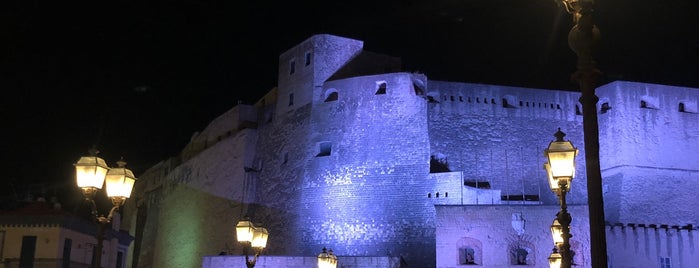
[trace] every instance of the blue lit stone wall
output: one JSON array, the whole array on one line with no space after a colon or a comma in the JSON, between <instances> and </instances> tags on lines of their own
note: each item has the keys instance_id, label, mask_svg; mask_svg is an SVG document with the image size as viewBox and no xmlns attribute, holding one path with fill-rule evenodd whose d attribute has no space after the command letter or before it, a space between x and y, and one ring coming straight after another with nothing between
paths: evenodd
<instances>
[{"instance_id":1,"label":"blue lit stone wall","mask_svg":"<svg viewBox=\"0 0 699 268\"><path fill-rule=\"evenodd\" d=\"M599 88L596 93L600 98L600 106L607 102L611 108L605 113L599 114L601 167L603 175L606 219L611 222L677 225L682 226L699 224L699 211L692 204L696 203L696 189L699 189L699 113L697 106L699 93L697 89L629 82L614 82ZM679 110L680 102L685 107L683 112Z\"/></svg>"},{"instance_id":2,"label":"blue lit stone wall","mask_svg":"<svg viewBox=\"0 0 699 268\"><path fill-rule=\"evenodd\" d=\"M428 105L430 148L430 155L447 161L450 171L463 171L464 181L488 181L493 189L500 189L502 195L539 195L543 202L549 204L557 204L557 199L549 189L543 164L546 160L543 151L554 138L553 135L559 128L567 134L565 139L570 140L580 151L577 163L577 176L568 199L569 203L578 204L586 203L586 190L584 156L584 145L582 133L582 116L575 114L575 105L578 101L579 93L488 85L437 81L430 81L427 94L433 99Z\"/></svg>"},{"instance_id":3,"label":"blue lit stone wall","mask_svg":"<svg viewBox=\"0 0 699 268\"><path fill-rule=\"evenodd\" d=\"M427 135L426 104L424 98L416 95L413 87L411 74L397 73L347 79L329 82L324 85L323 90L339 92L337 101L325 102L325 98L316 98L311 114L311 132L307 139L311 154L304 167L299 224L303 237L301 245L307 253L315 252L324 246L328 246L340 254L355 256L404 256L412 264L419 266L424 265L423 261L433 259L433 252L427 249L433 247L433 210L425 195L429 188L427 181L429 140ZM317 156L321 142L332 143L332 150L329 156ZM386 83L386 94L375 94L381 83Z\"/></svg>"}]
</instances>

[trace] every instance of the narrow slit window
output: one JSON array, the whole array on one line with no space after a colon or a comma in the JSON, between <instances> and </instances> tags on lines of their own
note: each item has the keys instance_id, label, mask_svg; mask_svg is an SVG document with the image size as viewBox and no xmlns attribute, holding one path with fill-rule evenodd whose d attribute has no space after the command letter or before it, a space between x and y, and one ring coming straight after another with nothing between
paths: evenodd
<instances>
[{"instance_id":1,"label":"narrow slit window","mask_svg":"<svg viewBox=\"0 0 699 268\"><path fill-rule=\"evenodd\" d=\"M295 73L295 62L293 59L291 62L290 60L289 67L289 74L291 75Z\"/></svg>"},{"instance_id":2,"label":"narrow slit window","mask_svg":"<svg viewBox=\"0 0 699 268\"><path fill-rule=\"evenodd\" d=\"M309 52L308 51L305 55L305 66L309 66L311 63L311 53Z\"/></svg>"}]
</instances>

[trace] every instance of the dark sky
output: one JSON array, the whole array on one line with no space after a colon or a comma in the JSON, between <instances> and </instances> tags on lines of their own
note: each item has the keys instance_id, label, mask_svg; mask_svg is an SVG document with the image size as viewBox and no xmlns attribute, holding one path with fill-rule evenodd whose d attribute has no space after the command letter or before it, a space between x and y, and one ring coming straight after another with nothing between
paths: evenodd
<instances>
[{"instance_id":1,"label":"dark sky","mask_svg":"<svg viewBox=\"0 0 699 268\"><path fill-rule=\"evenodd\" d=\"M13 1L0 7L1 59L0 87L3 93L0 109L4 128L1 138L3 155L0 190L16 192L27 183L56 182L73 189L73 163L95 143L103 157L112 166L122 155L137 175L159 161L175 155L184 147L194 132L202 130L207 123L240 101L251 103L276 85L278 55L314 34L327 33L363 40L366 50L401 57L406 71L421 71L431 79L556 89L575 90L576 86L568 81L574 69L575 56L568 48L565 37L572 24L570 15L562 12L553 0L307 1L165 1L122 0L116 1ZM699 88L699 0L597 0L595 17L603 37L597 58L604 77L601 84L619 79Z\"/></svg>"}]
</instances>

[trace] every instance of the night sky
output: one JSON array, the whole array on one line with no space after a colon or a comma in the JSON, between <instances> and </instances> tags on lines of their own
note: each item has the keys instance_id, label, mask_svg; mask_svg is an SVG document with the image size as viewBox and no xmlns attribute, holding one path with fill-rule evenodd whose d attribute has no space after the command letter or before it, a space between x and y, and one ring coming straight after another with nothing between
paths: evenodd
<instances>
[{"instance_id":1,"label":"night sky","mask_svg":"<svg viewBox=\"0 0 699 268\"><path fill-rule=\"evenodd\" d=\"M553 0L315 1L132 1L16 1L22 3L4 3L0 9L1 59L0 87L3 93L0 109L4 130L1 136L3 155L0 190L4 196L24 195L27 185L45 182L55 185L71 199L80 199L74 184L72 164L94 144L101 151L100 155L112 166L122 155L136 175L160 161L178 154L193 134L240 101L251 104L277 84L278 55L314 34L324 33L364 40L365 50L401 57L405 70L425 73L429 79L569 90L577 89L568 79L575 67L575 56L567 47L566 36L572 24L571 16L560 9ZM597 0L595 17L603 37L597 58L604 76L600 83L623 80L682 86L699 87L699 0L604 1Z\"/></svg>"}]
</instances>

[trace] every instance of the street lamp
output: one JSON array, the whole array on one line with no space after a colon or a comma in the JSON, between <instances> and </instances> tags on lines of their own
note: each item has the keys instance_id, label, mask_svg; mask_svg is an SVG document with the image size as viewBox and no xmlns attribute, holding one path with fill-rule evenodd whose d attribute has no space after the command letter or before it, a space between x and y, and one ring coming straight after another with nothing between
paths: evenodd
<instances>
[{"instance_id":1,"label":"street lamp","mask_svg":"<svg viewBox=\"0 0 699 268\"><path fill-rule=\"evenodd\" d=\"M573 15L574 25L568 33L568 44L570 48L577 56L577 71L570 77L579 84L581 92L580 102L582 106L587 185L592 268L607 268L607 258L605 222L602 191L601 174L599 159L599 133L597 113L597 103L600 99L595 95L596 83L601 73L597 68L594 58L595 49L600 38L600 32L594 23L593 12L594 0L554 0L564 8L566 12Z\"/></svg>"},{"instance_id":2,"label":"street lamp","mask_svg":"<svg viewBox=\"0 0 699 268\"><path fill-rule=\"evenodd\" d=\"M249 219L245 218L237 222L236 229L236 235L237 239L243 246L243 252L245 256L246 266L249 268L253 268L258 258L262 251L266 246L268 238L268 232L266 228L260 227L255 226ZM252 247L255 253L252 259L249 258L248 247Z\"/></svg>"},{"instance_id":3,"label":"street lamp","mask_svg":"<svg viewBox=\"0 0 699 268\"><path fill-rule=\"evenodd\" d=\"M95 149L90 149L90 155L81 157L74 165L76 170L76 184L82 191L85 198L91 206L91 213L95 221L98 225L98 231L96 235L97 243L94 254L93 267L101 267L101 259L103 244L104 234L106 226L111 223L113 216L130 196L132 190L136 179L132 171L124 167L127 163L122 160L117 161L118 168L109 168L102 158L97 157L98 151ZM109 212L108 216L99 215L96 204L94 200L96 193L106 185L106 192L113 205Z\"/></svg>"},{"instance_id":4,"label":"street lamp","mask_svg":"<svg viewBox=\"0 0 699 268\"><path fill-rule=\"evenodd\" d=\"M336 268L337 266L337 256L333 254L333 250L327 250L324 246L321 253L317 256L318 262L318 268Z\"/></svg>"},{"instance_id":5,"label":"street lamp","mask_svg":"<svg viewBox=\"0 0 699 268\"><path fill-rule=\"evenodd\" d=\"M545 150L545 154L548 160L544 165L548 175L550 188L559 198L561 210L557 214L557 216L551 227L552 235L555 244L561 256L561 267L566 268L570 268L572 264L572 257L569 240L572 236L570 233L570 225L572 218L567 210L566 195L570 189L570 185L575 174L575 157L578 153L578 149L574 147L572 143L564 140L565 134L560 129L554 135L557 139L552 141Z\"/></svg>"},{"instance_id":6,"label":"street lamp","mask_svg":"<svg viewBox=\"0 0 699 268\"><path fill-rule=\"evenodd\" d=\"M560 268L562 264L561 265L562 258L560 254L558 252L556 247L554 247L553 250L548 259L549 261L550 268Z\"/></svg>"}]
</instances>

